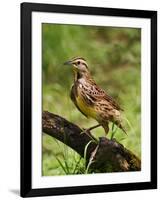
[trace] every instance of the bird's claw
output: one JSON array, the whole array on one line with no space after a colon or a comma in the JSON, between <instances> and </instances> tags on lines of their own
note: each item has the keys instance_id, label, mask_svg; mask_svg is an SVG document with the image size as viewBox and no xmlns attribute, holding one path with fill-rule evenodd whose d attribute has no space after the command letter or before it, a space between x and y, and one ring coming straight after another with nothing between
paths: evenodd
<instances>
[{"instance_id":1,"label":"bird's claw","mask_svg":"<svg viewBox=\"0 0 161 200\"><path fill-rule=\"evenodd\" d=\"M84 129L83 127L83 131L79 133L82 134L90 134L90 131L88 129Z\"/></svg>"}]
</instances>

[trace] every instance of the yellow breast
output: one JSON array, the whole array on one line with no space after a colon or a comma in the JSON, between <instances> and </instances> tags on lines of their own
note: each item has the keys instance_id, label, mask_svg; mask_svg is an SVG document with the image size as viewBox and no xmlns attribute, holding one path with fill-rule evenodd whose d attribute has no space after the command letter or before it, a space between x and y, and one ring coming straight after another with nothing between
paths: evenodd
<instances>
[{"instance_id":1,"label":"yellow breast","mask_svg":"<svg viewBox=\"0 0 161 200\"><path fill-rule=\"evenodd\" d=\"M97 114L94 107L89 106L86 102L85 104L85 102L78 94L78 97L76 97L77 104L80 110L88 117L90 117L96 119L96 114Z\"/></svg>"}]
</instances>

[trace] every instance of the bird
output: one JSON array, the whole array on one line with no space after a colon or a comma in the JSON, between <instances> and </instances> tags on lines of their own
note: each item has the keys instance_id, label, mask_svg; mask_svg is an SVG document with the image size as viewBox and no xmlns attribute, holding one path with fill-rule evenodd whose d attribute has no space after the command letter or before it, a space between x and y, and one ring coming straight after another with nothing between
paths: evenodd
<instances>
[{"instance_id":1,"label":"bird","mask_svg":"<svg viewBox=\"0 0 161 200\"><path fill-rule=\"evenodd\" d=\"M87 129L85 130L90 131L101 126L103 127L105 132L105 136L108 134L109 130L109 122L113 123L118 127L125 133L127 134L126 130L125 129L122 124L121 112L123 111L123 110L115 100L107 93L100 87L97 85L92 76L87 62L83 57L75 57L63 63L66 65L71 66L72 66L74 74L74 82L71 88L71 90L70 95L71 99L77 108L82 114L88 118L92 118L96 120L98 124Z\"/></svg>"}]
</instances>

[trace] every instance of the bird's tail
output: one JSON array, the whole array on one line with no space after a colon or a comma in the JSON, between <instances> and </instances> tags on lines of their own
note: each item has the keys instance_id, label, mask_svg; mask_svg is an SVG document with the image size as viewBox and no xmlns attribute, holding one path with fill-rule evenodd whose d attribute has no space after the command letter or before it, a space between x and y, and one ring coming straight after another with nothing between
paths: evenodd
<instances>
[{"instance_id":1,"label":"bird's tail","mask_svg":"<svg viewBox=\"0 0 161 200\"><path fill-rule=\"evenodd\" d=\"M128 135L126 129L120 124L119 123L119 128L127 135Z\"/></svg>"},{"instance_id":2,"label":"bird's tail","mask_svg":"<svg viewBox=\"0 0 161 200\"><path fill-rule=\"evenodd\" d=\"M126 130L124 126L122 125L120 121L116 121L115 124L127 135L128 135Z\"/></svg>"}]
</instances>

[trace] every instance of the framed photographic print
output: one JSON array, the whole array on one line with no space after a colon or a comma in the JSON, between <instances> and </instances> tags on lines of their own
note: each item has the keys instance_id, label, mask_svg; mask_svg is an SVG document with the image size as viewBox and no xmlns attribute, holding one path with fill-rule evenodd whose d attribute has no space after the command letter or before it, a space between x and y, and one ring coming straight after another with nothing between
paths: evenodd
<instances>
[{"instance_id":1,"label":"framed photographic print","mask_svg":"<svg viewBox=\"0 0 161 200\"><path fill-rule=\"evenodd\" d=\"M28 3L21 3L21 10L21 193L22 197L102 192L153 189L157 188L157 11L151 11L74 6Z\"/></svg>"}]
</instances>

